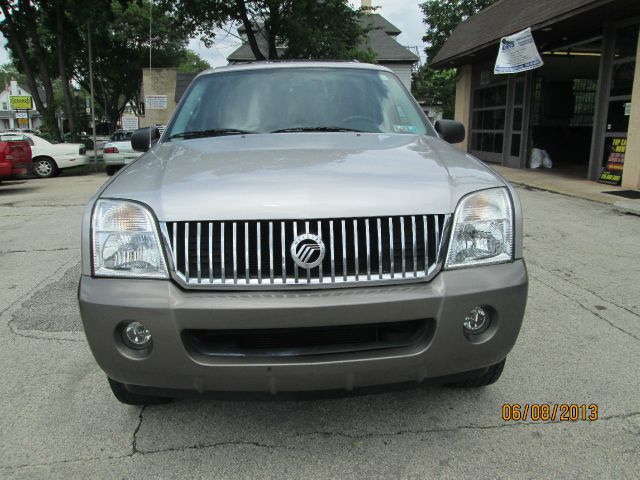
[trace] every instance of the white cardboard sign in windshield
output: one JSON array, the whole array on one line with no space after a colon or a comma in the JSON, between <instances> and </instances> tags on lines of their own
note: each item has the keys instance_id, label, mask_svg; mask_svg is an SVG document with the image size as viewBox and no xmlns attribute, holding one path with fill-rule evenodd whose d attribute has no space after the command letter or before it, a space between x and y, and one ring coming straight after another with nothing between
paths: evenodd
<instances>
[{"instance_id":1,"label":"white cardboard sign in windshield","mask_svg":"<svg viewBox=\"0 0 640 480\"><path fill-rule=\"evenodd\" d=\"M510 36L503 37L500 42L499 51L494 70L494 74L505 74L518 73L541 67L543 63L531 34L531 27Z\"/></svg>"}]
</instances>

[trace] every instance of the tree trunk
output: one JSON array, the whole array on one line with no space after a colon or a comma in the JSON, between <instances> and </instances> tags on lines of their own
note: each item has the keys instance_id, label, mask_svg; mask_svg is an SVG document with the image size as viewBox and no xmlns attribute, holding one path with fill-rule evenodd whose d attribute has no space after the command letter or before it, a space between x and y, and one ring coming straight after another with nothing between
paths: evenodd
<instances>
[{"instance_id":1,"label":"tree trunk","mask_svg":"<svg viewBox=\"0 0 640 480\"><path fill-rule=\"evenodd\" d=\"M238 9L238 12L242 21L247 34L248 41L256 60L265 60L265 57L260 50L257 41L253 28L254 26L248 17L246 6L244 0L236 0L236 5Z\"/></svg>"},{"instance_id":2,"label":"tree trunk","mask_svg":"<svg viewBox=\"0 0 640 480\"><path fill-rule=\"evenodd\" d=\"M14 23L9 11L7 0L0 0L0 9L4 16L7 26L7 32L8 38L20 61L24 72L26 76L36 108L43 116L45 125L56 139L61 139L61 134L55 116L55 112L53 104L53 99L52 86L49 78L49 83L43 78L45 90L45 101L48 103L46 107L40 96L37 83L36 78L26 54L26 47L24 37L19 34ZM50 98L47 94L47 86L51 94Z\"/></svg>"},{"instance_id":3,"label":"tree trunk","mask_svg":"<svg viewBox=\"0 0 640 480\"><path fill-rule=\"evenodd\" d=\"M48 69L46 60L47 55L42 47L36 27L36 22L30 19L35 19L37 15L30 1L20 2L20 8L29 19L26 23L26 26L33 46L36 59L40 73L42 84L45 94L45 101L47 105L46 111L42 114L52 122L51 127L52 135L59 140L63 140L55 117L55 111L53 85Z\"/></svg>"},{"instance_id":4,"label":"tree trunk","mask_svg":"<svg viewBox=\"0 0 640 480\"><path fill-rule=\"evenodd\" d=\"M72 141L77 141L77 128L75 114L73 107L69 79L67 73L65 64L64 35L64 13L62 4L63 0L59 0L56 3L56 37L57 57L59 73L62 85L64 99L65 109L67 116Z\"/></svg>"},{"instance_id":5,"label":"tree trunk","mask_svg":"<svg viewBox=\"0 0 640 480\"><path fill-rule=\"evenodd\" d=\"M269 25L266 31L268 36L268 46L269 50L268 54L270 60L278 60L277 43L277 39L278 33L280 29L280 13L277 2L274 6L273 2L269 2Z\"/></svg>"}]
</instances>

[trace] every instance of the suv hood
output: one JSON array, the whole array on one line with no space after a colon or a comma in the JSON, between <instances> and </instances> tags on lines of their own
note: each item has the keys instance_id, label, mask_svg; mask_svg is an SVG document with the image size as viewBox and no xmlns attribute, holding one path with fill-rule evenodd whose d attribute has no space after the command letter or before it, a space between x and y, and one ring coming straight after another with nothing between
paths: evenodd
<instances>
[{"instance_id":1,"label":"suv hood","mask_svg":"<svg viewBox=\"0 0 640 480\"><path fill-rule=\"evenodd\" d=\"M503 181L479 161L435 137L404 135L337 133L284 133L227 136L160 143L113 178L102 193L102 197L133 199L149 205L161 221L195 220L302 219L452 213L461 197L472 191L504 185Z\"/></svg>"}]
</instances>

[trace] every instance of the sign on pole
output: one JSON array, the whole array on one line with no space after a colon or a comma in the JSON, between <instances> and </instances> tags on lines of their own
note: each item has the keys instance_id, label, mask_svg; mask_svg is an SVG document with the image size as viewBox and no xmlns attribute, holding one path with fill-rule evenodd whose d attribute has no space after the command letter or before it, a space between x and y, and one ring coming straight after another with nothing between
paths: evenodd
<instances>
[{"instance_id":1,"label":"sign on pole","mask_svg":"<svg viewBox=\"0 0 640 480\"><path fill-rule=\"evenodd\" d=\"M165 110L168 108L167 95L145 95L145 108L149 110Z\"/></svg>"},{"instance_id":2,"label":"sign on pole","mask_svg":"<svg viewBox=\"0 0 640 480\"><path fill-rule=\"evenodd\" d=\"M543 62L538 52L533 38L531 34L531 27L510 36L503 37L500 42L499 50L494 70L494 74L507 74L518 73L538 68L542 66Z\"/></svg>"},{"instance_id":3,"label":"sign on pole","mask_svg":"<svg viewBox=\"0 0 640 480\"><path fill-rule=\"evenodd\" d=\"M14 96L10 95L10 101L11 105L14 110L19 109L25 109L29 110L33 108L32 105L32 96Z\"/></svg>"},{"instance_id":4,"label":"sign on pole","mask_svg":"<svg viewBox=\"0 0 640 480\"><path fill-rule=\"evenodd\" d=\"M121 117L121 121L122 129L126 131L133 131L138 129L139 122L138 121L138 116L124 115Z\"/></svg>"},{"instance_id":5,"label":"sign on pole","mask_svg":"<svg viewBox=\"0 0 640 480\"><path fill-rule=\"evenodd\" d=\"M18 119L28 119L29 117L27 112L25 111L16 111L15 114L15 118Z\"/></svg>"}]
</instances>

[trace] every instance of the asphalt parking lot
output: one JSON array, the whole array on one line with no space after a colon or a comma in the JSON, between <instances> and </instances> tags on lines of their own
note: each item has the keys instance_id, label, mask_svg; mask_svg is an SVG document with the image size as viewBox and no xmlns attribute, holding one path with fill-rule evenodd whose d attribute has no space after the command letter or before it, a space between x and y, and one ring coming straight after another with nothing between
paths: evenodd
<instances>
[{"instance_id":1,"label":"asphalt parking lot","mask_svg":"<svg viewBox=\"0 0 640 480\"><path fill-rule=\"evenodd\" d=\"M525 253L530 275L530 293L524 327L499 383L481 390L454 390L432 385L408 391L336 399L255 401L181 400L168 405L141 408L121 405L112 396L103 373L94 362L84 338L75 300L79 271L80 223L84 204L107 177L97 174L2 183L0 192L0 478L465 478L637 478L640 462L640 217L615 213L610 206L542 191L518 189L525 208ZM598 404L600 417L594 422L504 422L500 410L504 403Z\"/></svg>"}]
</instances>

